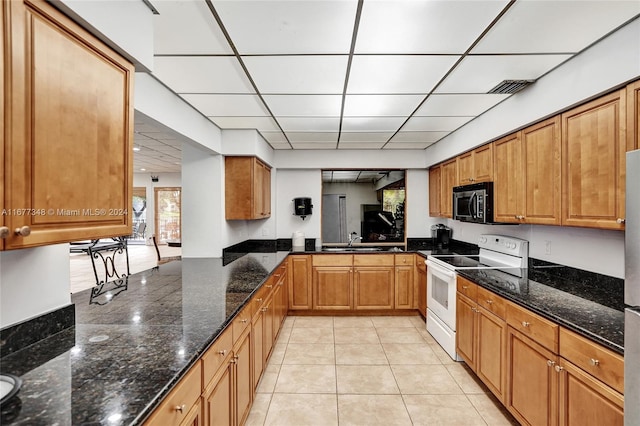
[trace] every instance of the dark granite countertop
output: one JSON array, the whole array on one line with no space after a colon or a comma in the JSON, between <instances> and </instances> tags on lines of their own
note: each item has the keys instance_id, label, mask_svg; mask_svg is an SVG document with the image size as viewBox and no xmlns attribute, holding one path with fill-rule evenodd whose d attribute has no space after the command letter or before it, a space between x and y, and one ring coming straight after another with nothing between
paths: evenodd
<instances>
[{"instance_id":1,"label":"dark granite countertop","mask_svg":"<svg viewBox=\"0 0 640 426\"><path fill-rule=\"evenodd\" d=\"M248 253L223 267L223 259L185 259L164 264L157 268L130 276L126 290L120 292L105 304L90 304L92 293L88 290L73 294L72 300L76 308L76 325L24 349L2 358L2 372L22 377L23 385L18 395L9 406L2 407L1 425L51 425L90 424L119 425L140 424L153 410L172 387L224 329L250 296L289 253ZM102 296L98 302L103 303L109 299Z\"/></svg>"},{"instance_id":2,"label":"dark granite countertop","mask_svg":"<svg viewBox=\"0 0 640 426\"><path fill-rule=\"evenodd\" d=\"M587 282L565 275L564 279L548 277L545 267L531 267L517 270L523 277L514 281L514 277L500 270L484 269L486 270L460 269L457 273L485 288L584 336L622 355L624 354L624 308L620 301L623 296L623 287L612 283ZM562 274L562 270L555 273Z\"/></svg>"},{"instance_id":3,"label":"dark granite countertop","mask_svg":"<svg viewBox=\"0 0 640 426\"><path fill-rule=\"evenodd\" d=\"M105 294L92 301L90 289L71 296L76 310L76 325L26 348L2 358L2 372L21 376L24 385L12 403L2 408L1 425L95 424L114 425L141 424L169 391L225 328L233 317L246 303L251 295L290 252L278 251L228 254L225 258L191 259L171 262L131 276L126 289L109 298ZM622 353L624 312L583 297L586 291L575 283L580 280L559 280L555 277L529 271L529 279L517 290L500 288L498 270L483 278L481 272L468 270L460 274L507 298ZM433 251L415 248L411 251L426 256ZM592 298L602 298L607 291L596 291Z\"/></svg>"}]
</instances>

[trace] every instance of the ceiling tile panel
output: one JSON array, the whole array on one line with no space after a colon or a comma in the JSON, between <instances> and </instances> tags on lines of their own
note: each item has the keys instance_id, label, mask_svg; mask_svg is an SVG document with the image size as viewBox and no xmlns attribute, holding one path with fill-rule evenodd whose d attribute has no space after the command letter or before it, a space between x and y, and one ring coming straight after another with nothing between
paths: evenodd
<instances>
[{"instance_id":1,"label":"ceiling tile panel","mask_svg":"<svg viewBox=\"0 0 640 426\"><path fill-rule=\"evenodd\" d=\"M474 118L471 116L453 117L447 116L441 117L413 117L409 119L407 123L403 126L402 130L409 131L442 131L449 132L455 130Z\"/></svg>"},{"instance_id":2,"label":"ceiling tile panel","mask_svg":"<svg viewBox=\"0 0 640 426\"><path fill-rule=\"evenodd\" d=\"M263 94L342 94L344 85L348 56L324 55L326 56L264 56L242 57L259 91Z\"/></svg>"},{"instance_id":3,"label":"ceiling tile panel","mask_svg":"<svg viewBox=\"0 0 640 426\"><path fill-rule=\"evenodd\" d=\"M570 55L558 54L554 55L499 55L477 56L467 56L461 63L443 82L434 93L486 93L505 80L535 80L558 65L570 58Z\"/></svg>"},{"instance_id":4,"label":"ceiling tile panel","mask_svg":"<svg viewBox=\"0 0 640 426\"><path fill-rule=\"evenodd\" d=\"M349 132L343 131L340 136L340 143L346 142L349 143L356 143L354 142L363 143L386 142L393 136L393 132Z\"/></svg>"},{"instance_id":5,"label":"ceiling tile panel","mask_svg":"<svg viewBox=\"0 0 640 426\"><path fill-rule=\"evenodd\" d=\"M339 144L338 149L381 149L386 142L366 142L348 141L344 141Z\"/></svg>"},{"instance_id":6,"label":"ceiling tile panel","mask_svg":"<svg viewBox=\"0 0 640 426\"><path fill-rule=\"evenodd\" d=\"M292 143L293 149L336 149L336 142L300 142L298 143Z\"/></svg>"},{"instance_id":7,"label":"ceiling tile panel","mask_svg":"<svg viewBox=\"0 0 640 426\"><path fill-rule=\"evenodd\" d=\"M323 1L306 0L302 1L244 1L214 0L213 3L240 54L298 54L302 53L323 54L344 54L349 53L358 0Z\"/></svg>"},{"instance_id":8,"label":"ceiling tile panel","mask_svg":"<svg viewBox=\"0 0 640 426\"><path fill-rule=\"evenodd\" d=\"M384 146L384 149L425 149L433 143L431 142L391 142Z\"/></svg>"},{"instance_id":9,"label":"ceiling tile panel","mask_svg":"<svg viewBox=\"0 0 640 426\"><path fill-rule=\"evenodd\" d=\"M268 112L260 99L257 95L251 95L237 94L233 95L219 94L183 94L182 97L189 103L205 115L208 116L269 116Z\"/></svg>"},{"instance_id":10,"label":"ceiling tile panel","mask_svg":"<svg viewBox=\"0 0 640 426\"><path fill-rule=\"evenodd\" d=\"M288 147L288 143L287 140L284 135L281 131L274 132L264 131L260 131L260 133L264 139L268 142L273 145L276 144L286 144Z\"/></svg>"},{"instance_id":11,"label":"ceiling tile panel","mask_svg":"<svg viewBox=\"0 0 640 426\"><path fill-rule=\"evenodd\" d=\"M366 116L408 116L420 103L424 99L424 95L375 95L346 95L345 102L344 115L349 117Z\"/></svg>"},{"instance_id":12,"label":"ceiling tile panel","mask_svg":"<svg viewBox=\"0 0 640 426\"><path fill-rule=\"evenodd\" d=\"M432 143L437 141L441 139L451 132L441 132L433 131L435 132L415 131L405 131L403 127L403 130L395 134L395 136L391 139L390 143L407 142L425 142Z\"/></svg>"},{"instance_id":13,"label":"ceiling tile panel","mask_svg":"<svg viewBox=\"0 0 640 426\"><path fill-rule=\"evenodd\" d=\"M209 119L222 129L256 129L262 131L280 131L275 121L270 117L253 117L231 116L229 117L209 117Z\"/></svg>"},{"instance_id":14,"label":"ceiling tile panel","mask_svg":"<svg viewBox=\"0 0 640 426\"><path fill-rule=\"evenodd\" d=\"M474 116L479 115L511 95L491 94L459 94L437 95L435 94L430 96L416 112L415 116Z\"/></svg>"},{"instance_id":15,"label":"ceiling tile panel","mask_svg":"<svg viewBox=\"0 0 640 426\"><path fill-rule=\"evenodd\" d=\"M414 93L425 94L431 91L437 83L455 63L460 56L448 55L436 55L432 56L418 55L355 55L353 60L350 72L347 93L351 94L384 93Z\"/></svg>"},{"instance_id":16,"label":"ceiling tile panel","mask_svg":"<svg viewBox=\"0 0 640 426\"><path fill-rule=\"evenodd\" d=\"M640 10L640 2L623 0L593 1L517 1L502 18L474 48L472 53L523 53L578 52L638 14Z\"/></svg>"},{"instance_id":17,"label":"ceiling tile panel","mask_svg":"<svg viewBox=\"0 0 640 426\"><path fill-rule=\"evenodd\" d=\"M366 53L376 54L385 53L420 53L459 54L464 53L508 2L491 0L479 1L432 1L394 0L392 1L365 1L363 8L356 45L355 54Z\"/></svg>"},{"instance_id":18,"label":"ceiling tile panel","mask_svg":"<svg viewBox=\"0 0 640 426\"><path fill-rule=\"evenodd\" d=\"M335 144L338 139L338 132L287 132L287 137L291 143L310 142L331 142Z\"/></svg>"},{"instance_id":19,"label":"ceiling tile panel","mask_svg":"<svg viewBox=\"0 0 640 426\"><path fill-rule=\"evenodd\" d=\"M278 121L285 132L293 131L294 132L337 132L339 129L339 117L279 117Z\"/></svg>"},{"instance_id":20,"label":"ceiling tile panel","mask_svg":"<svg viewBox=\"0 0 640 426\"><path fill-rule=\"evenodd\" d=\"M159 15L153 15L154 37L154 54L229 54L233 53L219 27L213 17L205 2L187 1L159 1L153 0L154 7L159 11Z\"/></svg>"},{"instance_id":21,"label":"ceiling tile panel","mask_svg":"<svg viewBox=\"0 0 640 426\"><path fill-rule=\"evenodd\" d=\"M243 71L236 57L194 56L162 56L155 57L153 74L173 90L178 93L254 93L253 87Z\"/></svg>"},{"instance_id":22,"label":"ceiling tile panel","mask_svg":"<svg viewBox=\"0 0 640 426\"><path fill-rule=\"evenodd\" d=\"M360 131L365 132L395 132L402 124L405 120L404 116L396 117L385 117L380 116L376 117L343 117L342 130L344 132L356 132Z\"/></svg>"},{"instance_id":23,"label":"ceiling tile panel","mask_svg":"<svg viewBox=\"0 0 640 426\"><path fill-rule=\"evenodd\" d=\"M267 104L275 116L339 116L341 109L342 95L264 95L264 99Z\"/></svg>"}]
</instances>

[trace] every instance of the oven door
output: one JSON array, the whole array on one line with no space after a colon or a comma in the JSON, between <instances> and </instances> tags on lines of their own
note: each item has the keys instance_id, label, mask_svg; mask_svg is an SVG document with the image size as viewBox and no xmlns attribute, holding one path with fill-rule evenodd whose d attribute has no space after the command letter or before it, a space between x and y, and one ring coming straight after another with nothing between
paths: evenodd
<instances>
[{"instance_id":1,"label":"oven door","mask_svg":"<svg viewBox=\"0 0 640 426\"><path fill-rule=\"evenodd\" d=\"M456 273L431 261L427 260L427 307L454 332L456 329L456 308L456 301L455 297L456 291Z\"/></svg>"}]
</instances>

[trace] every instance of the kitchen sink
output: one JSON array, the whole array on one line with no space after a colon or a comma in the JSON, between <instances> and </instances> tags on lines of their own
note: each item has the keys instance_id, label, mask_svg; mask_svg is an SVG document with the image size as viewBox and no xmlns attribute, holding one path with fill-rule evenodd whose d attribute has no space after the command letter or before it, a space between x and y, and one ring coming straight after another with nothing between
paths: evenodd
<instances>
[{"instance_id":1,"label":"kitchen sink","mask_svg":"<svg viewBox=\"0 0 640 426\"><path fill-rule=\"evenodd\" d=\"M325 247L321 250L327 252L371 252L382 251L382 248L378 247Z\"/></svg>"}]
</instances>

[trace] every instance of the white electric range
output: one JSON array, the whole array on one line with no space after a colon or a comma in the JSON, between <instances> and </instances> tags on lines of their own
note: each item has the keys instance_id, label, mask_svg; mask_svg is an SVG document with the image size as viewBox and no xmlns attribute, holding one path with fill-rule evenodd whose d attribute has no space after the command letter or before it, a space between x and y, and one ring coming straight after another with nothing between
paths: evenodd
<instances>
[{"instance_id":1,"label":"white electric range","mask_svg":"<svg viewBox=\"0 0 640 426\"><path fill-rule=\"evenodd\" d=\"M456 292L457 270L464 269L498 269L507 274L513 275L514 281L521 280L522 269L528 267L528 241L512 237L492 234L483 234L478 238L479 255L429 255L426 260L427 270L427 310L426 329L451 357L455 360L460 361L455 349L456 313Z\"/></svg>"}]
</instances>

